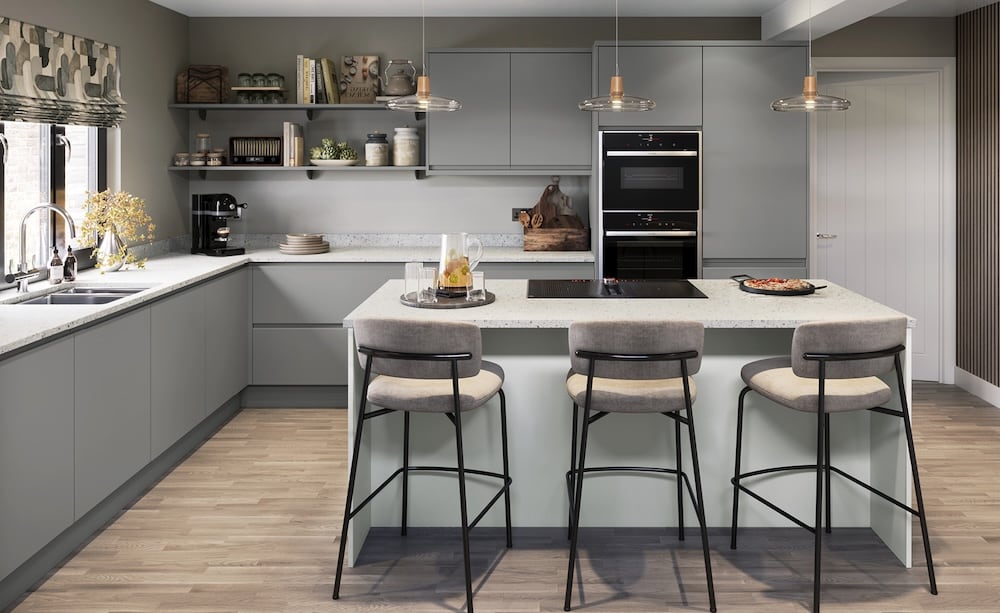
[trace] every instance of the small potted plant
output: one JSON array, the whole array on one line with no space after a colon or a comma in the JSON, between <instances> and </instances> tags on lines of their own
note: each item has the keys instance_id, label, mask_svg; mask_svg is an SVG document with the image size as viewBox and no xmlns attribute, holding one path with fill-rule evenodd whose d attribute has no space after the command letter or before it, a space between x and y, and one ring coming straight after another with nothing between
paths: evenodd
<instances>
[{"instance_id":1,"label":"small potted plant","mask_svg":"<svg viewBox=\"0 0 1000 613\"><path fill-rule=\"evenodd\" d=\"M130 264L135 264L137 268L144 268L146 258L138 259L128 249L129 244L138 241L146 241L154 238L155 225L145 210L145 203L143 199L126 192L105 190L101 192L89 192L85 201L87 209L81 228L82 247L93 247L96 235L99 242L95 251L95 259L102 272L112 272Z\"/></svg>"}]
</instances>

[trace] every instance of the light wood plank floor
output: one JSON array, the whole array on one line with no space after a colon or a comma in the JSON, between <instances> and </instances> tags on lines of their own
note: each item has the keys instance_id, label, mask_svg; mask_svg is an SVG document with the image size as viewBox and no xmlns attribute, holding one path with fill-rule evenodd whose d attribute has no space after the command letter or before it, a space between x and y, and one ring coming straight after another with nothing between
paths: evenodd
<instances>
[{"instance_id":1,"label":"light wood plank floor","mask_svg":"<svg viewBox=\"0 0 1000 613\"><path fill-rule=\"evenodd\" d=\"M455 530L415 530L405 540L389 529L372 535L358 568L347 570L341 601L330 600L346 479L346 412L339 410L244 410L109 525L18 604L17 613L151 611L213 612L344 611L425 612L458 611L464 608L460 539ZM938 597L929 595L918 529L914 541L915 568L905 570L868 530L835 530L824 552L824 611L860 613L922 611L967 612L1000 611L1000 411L953 387L918 383L915 388L916 435L940 590ZM581 535L583 563L574 597L575 611L708 611L699 542L694 533L681 544L670 530L592 530ZM730 551L726 529L711 534L719 611L776 613L808 611L811 591L811 535L799 529L744 531L739 550ZM473 531L473 564L477 589L477 612L561 611L567 548L562 530L517 530L514 549L505 550L501 533L487 529Z\"/></svg>"}]
</instances>

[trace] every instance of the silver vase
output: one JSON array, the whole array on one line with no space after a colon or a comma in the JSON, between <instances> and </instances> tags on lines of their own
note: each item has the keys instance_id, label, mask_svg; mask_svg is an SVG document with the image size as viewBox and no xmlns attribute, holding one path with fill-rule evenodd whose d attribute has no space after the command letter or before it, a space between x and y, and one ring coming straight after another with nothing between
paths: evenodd
<instances>
[{"instance_id":1,"label":"silver vase","mask_svg":"<svg viewBox=\"0 0 1000 613\"><path fill-rule=\"evenodd\" d=\"M122 266L124 262L124 246L117 234L113 229L109 229L103 236L100 242L97 250L96 259L102 272L113 272L119 270Z\"/></svg>"}]
</instances>

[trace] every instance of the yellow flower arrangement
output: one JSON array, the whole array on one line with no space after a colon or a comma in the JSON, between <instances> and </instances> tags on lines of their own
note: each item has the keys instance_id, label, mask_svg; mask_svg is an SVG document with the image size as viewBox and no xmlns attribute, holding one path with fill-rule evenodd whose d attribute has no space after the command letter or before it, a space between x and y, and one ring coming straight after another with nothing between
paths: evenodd
<instances>
[{"instance_id":1,"label":"yellow flower arrangement","mask_svg":"<svg viewBox=\"0 0 1000 613\"><path fill-rule=\"evenodd\" d=\"M152 240L154 236L155 225L145 210L145 200L126 192L119 191L112 193L109 189L101 192L88 192L85 202L87 209L81 228L82 246L87 247L95 246L95 235L99 234L101 239L110 232L120 238L118 250L98 258L98 266L112 270L122 265L136 264L137 268L144 268L145 258L139 260L128 249L128 244L134 242Z\"/></svg>"}]
</instances>

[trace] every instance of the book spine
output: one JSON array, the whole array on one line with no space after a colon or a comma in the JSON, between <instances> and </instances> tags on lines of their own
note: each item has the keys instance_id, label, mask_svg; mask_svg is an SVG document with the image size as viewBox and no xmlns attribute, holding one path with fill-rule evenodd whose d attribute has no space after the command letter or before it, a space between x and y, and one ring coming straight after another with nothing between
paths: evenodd
<instances>
[{"instance_id":1,"label":"book spine","mask_svg":"<svg viewBox=\"0 0 1000 613\"><path fill-rule=\"evenodd\" d=\"M309 104L316 104L316 85L315 62L311 57L309 60Z\"/></svg>"},{"instance_id":2,"label":"book spine","mask_svg":"<svg viewBox=\"0 0 1000 613\"><path fill-rule=\"evenodd\" d=\"M331 58L321 58L321 67L325 82L326 92L329 104L335 104L339 103L339 86L336 80Z\"/></svg>"},{"instance_id":3,"label":"book spine","mask_svg":"<svg viewBox=\"0 0 1000 613\"><path fill-rule=\"evenodd\" d=\"M290 122L284 121L282 129L282 166L291 166L291 150L292 146Z\"/></svg>"},{"instance_id":4,"label":"book spine","mask_svg":"<svg viewBox=\"0 0 1000 613\"><path fill-rule=\"evenodd\" d=\"M303 55L300 54L296 56L296 104L303 104L302 94L303 88Z\"/></svg>"},{"instance_id":5,"label":"book spine","mask_svg":"<svg viewBox=\"0 0 1000 613\"><path fill-rule=\"evenodd\" d=\"M315 77L316 75L316 98L318 104L327 104L324 75L321 66L321 60L315 60L316 66Z\"/></svg>"}]
</instances>

